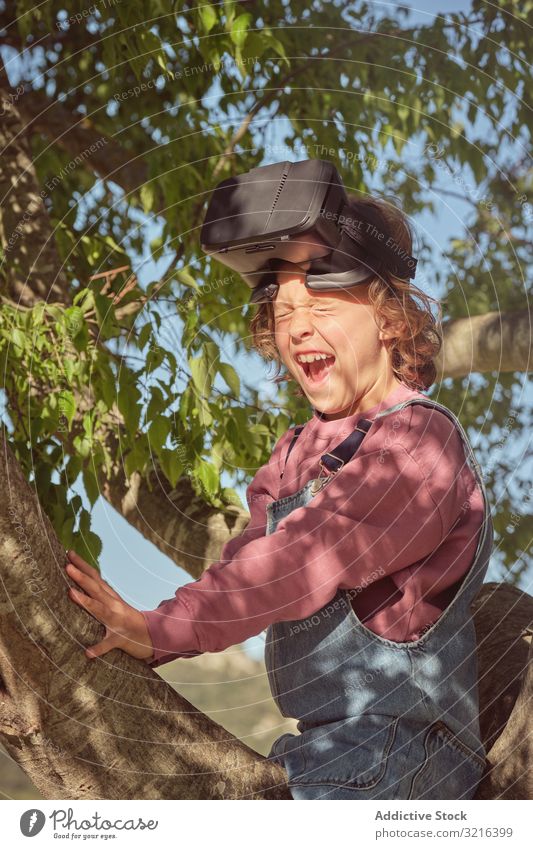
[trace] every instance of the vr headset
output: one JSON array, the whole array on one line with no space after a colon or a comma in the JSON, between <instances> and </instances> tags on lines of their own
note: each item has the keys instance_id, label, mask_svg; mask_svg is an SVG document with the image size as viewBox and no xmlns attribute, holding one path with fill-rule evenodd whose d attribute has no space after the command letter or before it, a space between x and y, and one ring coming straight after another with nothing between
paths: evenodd
<instances>
[{"instance_id":1,"label":"vr headset","mask_svg":"<svg viewBox=\"0 0 533 849\"><path fill-rule=\"evenodd\" d=\"M350 206L341 178L333 164L324 160L310 159L294 163L285 161L255 168L244 174L224 180L214 189L204 220L200 237L202 250L239 274L252 289L250 302L258 303L274 299L277 292L276 273L281 260L300 265L300 272L306 273L305 284L309 290L338 290L362 284L377 276L385 280L384 274L388 273L404 280L415 277L417 260L402 250L383 227L383 219L374 209L352 202Z\"/></svg>"}]
</instances>

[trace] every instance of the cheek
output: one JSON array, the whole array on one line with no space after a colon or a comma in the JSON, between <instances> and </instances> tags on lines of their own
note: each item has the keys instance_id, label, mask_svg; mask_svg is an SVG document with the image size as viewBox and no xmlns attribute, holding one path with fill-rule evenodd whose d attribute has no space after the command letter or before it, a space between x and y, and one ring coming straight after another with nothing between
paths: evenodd
<instances>
[{"instance_id":1,"label":"cheek","mask_svg":"<svg viewBox=\"0 0 533 849\"><path fill-rule=\"evenodd\" d=\"M280 331L278 329L274 331L274 339L279 355L284 363L286 364L286 358L288 351L289 342L287 333Z\"/></svg>"},{"instance_id":2,"label":"cheek","mask_svg":"<svg viewBox=\"0 0 533 849\"><path fill-rule=\"evenodd\" d=\"M275 343L279 350L281 350L284 346L284 338L285 334L280 333L278 328L274 328L274 339Z\"/></svg>"}]
</instances>

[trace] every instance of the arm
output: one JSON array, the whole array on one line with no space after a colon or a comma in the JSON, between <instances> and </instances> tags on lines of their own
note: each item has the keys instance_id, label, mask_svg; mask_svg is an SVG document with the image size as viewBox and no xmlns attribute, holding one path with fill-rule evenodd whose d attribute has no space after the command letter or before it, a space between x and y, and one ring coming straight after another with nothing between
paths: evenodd
<instances>
[{"instance_id":1,"label":"arm","mask_svg":"<svg viewBox=\"0 0 533 849\"><path fill-rule=\"evenodd\" d=\"M277 497L279 485L279 461L287 444L295 430L291 428L277 441L268 462L259 469L246 490L246 498L250 514L250 520L242 533L230 539L222 548L220 559L207 570L211 576L229 563L243 547L266 534L266 505ZM180 657L192 657L204 652L198 648L188 651L169 652L158 648L162 637L158 629L159 622L152 614L160 610L164 614L168 614L171 608L173 616L180 618L180 606L176 601L181 588L176 591L175 598L161 601L154 611L142 611L151 635L155 653L146 661L153 668ZM182 630L180 623L169 622L166 627ZM184 615L187 621L191 613L185 606ZM192 583L203 581L203 577Z\"/></svg>"},{"instance_id":2,"label":"arm","mask_svg":"<svg viewBox=\"0 0 533 849\"><path fill-rule=\"evenodd\" d=\"M334 596L338 588L351 588L375 580L377 566L391 574L424 559L440 544L460 509L455 472L452 465L433 482L426 478L414 456L401 445L395 445L384 463L377 462L376 452L356 456L307 506L296 509L279 523L275 533L252 540L240 548L229 563L217 564L206 571L200 579L178 589L173 600L164 601L155 611L143 611L155 649L154 656L162 663L182 652L217 652L255 635L274 622L305 618L318 610Z\"/></svg>"}]
</instances>

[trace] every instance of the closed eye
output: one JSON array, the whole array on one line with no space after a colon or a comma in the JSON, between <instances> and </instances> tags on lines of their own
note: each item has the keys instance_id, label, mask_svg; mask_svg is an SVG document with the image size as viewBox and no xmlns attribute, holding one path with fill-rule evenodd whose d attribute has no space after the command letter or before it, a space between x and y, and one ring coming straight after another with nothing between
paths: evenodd
<instances>
[{"instance_id":1,"label":"closed eye","mask_svg":"<svg viewBox=\"0 0 533 849\"><path fill-rule=\"evenodd\" d=\"M334 310L333 305L314 305L313 310L320 312L330 312ZM288 317L292 311L291 312L275 313L275 319L282 319Z\"/></svg>"}]
</instances>

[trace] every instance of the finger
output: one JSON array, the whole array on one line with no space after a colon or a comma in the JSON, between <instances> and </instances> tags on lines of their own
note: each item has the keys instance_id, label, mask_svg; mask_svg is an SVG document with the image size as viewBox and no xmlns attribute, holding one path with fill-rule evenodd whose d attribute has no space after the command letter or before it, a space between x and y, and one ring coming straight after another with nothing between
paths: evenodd
<instances>
[{"instance_id":1,"label":"finger","mask_svg":"<svg viewBox=\"0 0 533 849\"><path fill-rule=\"evenodd\" d=\"M97 600L92 598L76 588L70 587L68 592L72 600L74 601L93 615L103 624L107 624L109 620L109 612L106 607Z\"/></svg>"},{"instance_id":2,"label":"finger","mask_svg":"<svg viewBox=\"0 0 533 849\"><path fill-rule=\"evenodd\" d=\"M112 649L117 647L116 638L115 636L109 636L100 642L86 649L85 653L88 658L91 658L101 656Z\"/></svg>"},{"instance_id":3,"label":"finger","mask_svg":"<svg viewBox=\"0 0 533 849\"><path fill-rule=\"evenodd\" d=\"M69 563L66 568L67 573L92 597L101 601L102 601L107 594L99 581L76 567L73 564Z\"/></svg>"},{"instance_id":4,"label":"finger","mask_svg":"<svg viewBox=\"0 0 533 849\"><path fill-rule=\"evenodd\" d=\"M88 563L78 554L74 550L70 549L67 552L68 560L76 566L87 574L94 575L98 571Z\"/></svg>"},{"instance_id":5,"label":"finger","mask_svg":"<svg viewBox=\"0 0 533 849\"><path fill-rule=\"evenodd\" d=\"M68 562L72 563L77 568L82 572L88 575L98 581L106 592L115 599L122 600L121 596L101 577L100 573L89 564L71 549L66 552L68 558Z\"/></svg>"}]
</instances>

